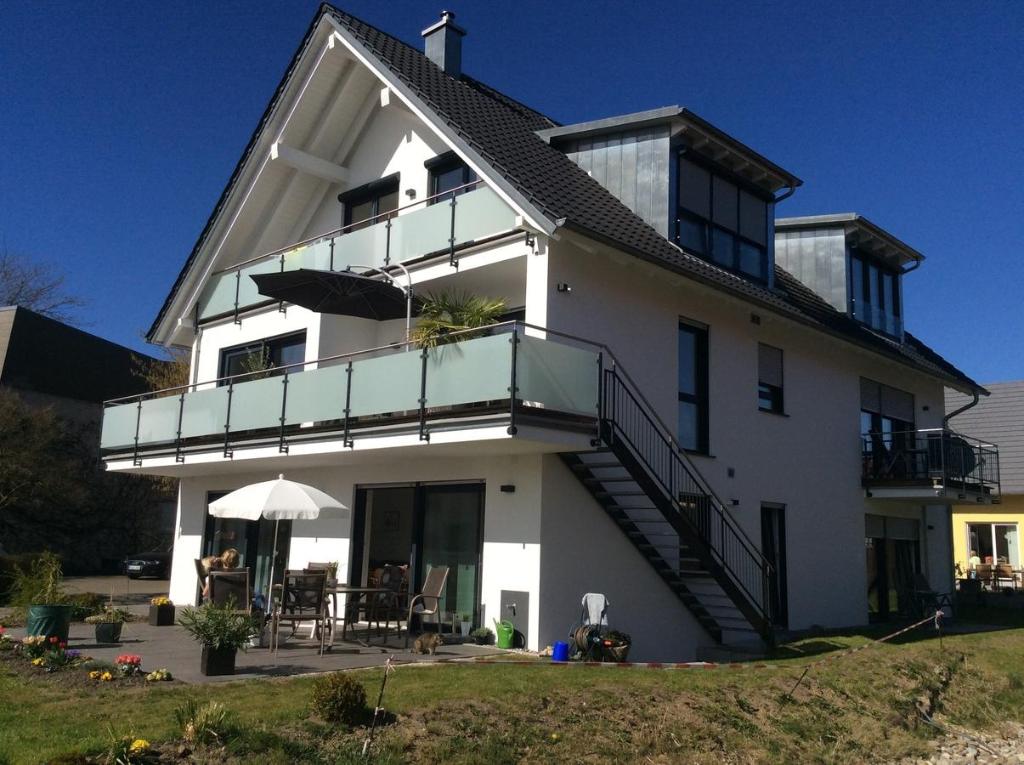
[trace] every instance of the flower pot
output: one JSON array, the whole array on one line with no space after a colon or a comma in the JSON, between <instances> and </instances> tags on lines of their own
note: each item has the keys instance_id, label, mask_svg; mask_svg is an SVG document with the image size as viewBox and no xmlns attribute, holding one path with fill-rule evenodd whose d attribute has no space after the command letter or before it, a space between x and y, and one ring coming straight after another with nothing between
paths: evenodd
<instances>
[{"instance_id":1,"label":"flower pot","mask_svg":"<svg viewBox=\"0 0 1024 765\"><path fill-rule=\"evenodd\" d=\"M148 620L149 626L173 626L175 622L175 604L159 605L150 605Z\"/></svg>"},{"instance_id":2,"label":"flower pot","mask_svg":"<svg viewBox=\"0 0 1024 765\"><path fill-rule=\"evenodd\" d=\"M97 643L116 643L120 642L123 623L119 622L106 622L95 624L95 638Z\"/></svg>"},{"instance_id":3,"label":"flower pot","mask_svg":"<svg viewBox=\"0 0 1024 765\"><path fill-rule=\"evenodd\" d=\"M461 635L464 637L468 637L472 629L472 621L461 621Z\"/></svg>"},{"instance_id":4,"label":"flower pot","mask_svg":"<svg viewBox=\"0 0 1024 765\"><path fill-rule=\"evenodd\" d=\"M30 605L28 611L26 629L27 635L32 636L58 637L61 642L67 642L73 607L68 605Z\"/></svg>"},{"instance_id":5,"label":"flower pot","mask_svg":"<svg viewBox=\"0 0 1024 765\"><path fill-rule=\"evenodd\" d=\"M207 646L203 646L201 660L201 674L208 676L234 675L235 670L236 649L217 649Z\"/></svg>"}]
</instances>

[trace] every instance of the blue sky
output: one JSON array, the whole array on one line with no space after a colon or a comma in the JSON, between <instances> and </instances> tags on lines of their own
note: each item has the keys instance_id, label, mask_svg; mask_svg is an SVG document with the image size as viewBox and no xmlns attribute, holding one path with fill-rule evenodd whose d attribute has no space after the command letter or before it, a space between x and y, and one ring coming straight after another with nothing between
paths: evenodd
<instances>
[{"instance_id":1,"label":"blue sky","mask_svg":"<svg viewBox=\"0 0 1024 765\"><path fill-rule=\"evenodd\" d=\"M565 123L674 104L683 104L801 177L806 184L777 210L780 217L856 210L926 254L925 265L905 280L907 327L981 382L1024 378L1024 315L1020 299L1024 270L1024 85L1024 2L792 3L622 2L463 2L450 5L466 30L464 70ZM10 251L52 263L67 273L70 288L88 301L80 317L90 331L143 350L143 336L185 260L318 5L313 2L30 2L7 0L0 29L0 240ZM436 19L441 7L418 1L351 1L340 7L417 45L420 30Z\"/></svg>"}]
</instances>

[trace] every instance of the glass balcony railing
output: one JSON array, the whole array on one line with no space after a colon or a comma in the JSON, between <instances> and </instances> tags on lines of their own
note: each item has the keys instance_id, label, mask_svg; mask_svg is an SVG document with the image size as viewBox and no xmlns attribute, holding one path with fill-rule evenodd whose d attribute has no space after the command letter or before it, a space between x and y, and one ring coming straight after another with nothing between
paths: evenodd
<instances>
[{"instance_id":1,"label":"glass balcony railing","mask_svg":"<svg viewBox=\"0 0 1024 765\"><path fill-rule=\"evenodd\" d=\"M999 453L998 447L953 431L940 428L891 432L879 431L862 434L862 483L868 487L907 487L924 486L957 494L971 493L998 500L1000 492Z\"/></svg>"},{"instance_id":2,"label":"glass balcony railing","mask_svg":"<svg viewBox=\"0 0 1024 765\"><path fill-rule=\"evenodd\" d=\"M198 302L197 320L201 321L238 312L271 300L258 292L255 282L249 277L257 274L299 269L340 270L350 264L380 268L396 263L406 262L434 253L448 252L453 261L458 248L516 228L515 213L492 190L475 181L458 194L426 199L382 216L356 224L263 256L212 276Z\"/></svg>"},{"instance_id":3,"label":"glass balcony railing","mask_svg":"<svg viewBox=\"0 0 1024 765\"><path fill-rule=\"evenodd\" d=\"M505 416L513 433L518 419L526 414L557 415L574 423L592 423L597 418L599 351L560 339L545 339L527 334L524 325L513 322L464 333L453 342L424 350L408 345L355 353L108 402L104 412L100 446L106 454L131 453L136 461L146 452L181 454L189 446L222 448L227 456L238 442L276 442L286 452L289 439L324 433L325 438L342 438L348 446L361 428L403 425L428 441L431 426L441 419L496 414Z\"/></svg>"}]
</instances>

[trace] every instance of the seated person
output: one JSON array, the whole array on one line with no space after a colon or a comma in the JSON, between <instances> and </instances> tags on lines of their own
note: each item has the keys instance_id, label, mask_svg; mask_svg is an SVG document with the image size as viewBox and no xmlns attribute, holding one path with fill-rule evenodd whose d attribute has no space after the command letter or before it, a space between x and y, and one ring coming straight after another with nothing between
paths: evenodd
<instances>
[{"instance_id":1,"label":"seated person","mask_svg":"<svg viewBox=\"0 0 1024 765\"><path fill-rule=\"evenodd\" d=\"M217 556L207 556L201 560L201 565L206 575L203 582L202 596L204 600L208 599L210 587L209 580L209 573L213 571L218 571L224 568L221 558Z\"/></svg>"},{"instance_id":2,"label":"seated person","mask_svg":"<svg viewBox=\"0 0 1024 765\"><path fill-rule=\"evenodd\" d=\"M221 553L220 560L222 564L222 568L226 570L232 570L239 567L240 555L236 548L228 548Z\"/></svg>"}]
</instances>

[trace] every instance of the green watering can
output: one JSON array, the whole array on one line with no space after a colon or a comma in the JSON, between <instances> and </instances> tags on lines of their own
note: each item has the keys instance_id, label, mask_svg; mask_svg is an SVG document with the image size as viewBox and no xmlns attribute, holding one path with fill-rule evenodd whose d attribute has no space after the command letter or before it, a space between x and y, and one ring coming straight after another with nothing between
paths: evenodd
<instances>
[{"instance_id":1,"label":"green watering can","mask_svg":"<svg viewBox=\"0 0 1024 765\"><path fill-rule=\"evenodd\" d=\"M497 620L494 620L497 638L497 648L508 649L513 648L513 640L515 628L511 622L506 620L499 623Z\"/></svg>"}]
</instances>

